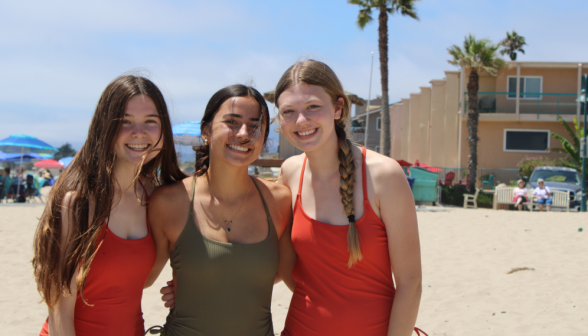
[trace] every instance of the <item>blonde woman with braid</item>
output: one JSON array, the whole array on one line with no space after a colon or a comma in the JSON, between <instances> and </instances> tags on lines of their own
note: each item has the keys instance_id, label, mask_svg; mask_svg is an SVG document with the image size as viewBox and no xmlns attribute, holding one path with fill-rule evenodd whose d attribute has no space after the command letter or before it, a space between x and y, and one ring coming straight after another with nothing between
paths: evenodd
<instances>
[{"instance_id":1,"label":"blonde woman with braid","mask_svg":"<svg viewBox=\"0 0 588 336\"><path fill-rule=\"evenodd\" d=\"M350 113L350 104L336 75L326 64L311 59L293 65L284 73L276 87L275 100L282 132L289 141L305 153L288 159L283 163L281 182L292 191L293 225L285 234L291 236L291 248L282 250L282 258L289 261L279 274L293 292L283 336L345 335L396 336L409 336L413 331L417 316L421 294L421 268L418 229L413 197L402 169L393 159L354 145L347 139L345 129Z\"/></svg>"}]
</instances>

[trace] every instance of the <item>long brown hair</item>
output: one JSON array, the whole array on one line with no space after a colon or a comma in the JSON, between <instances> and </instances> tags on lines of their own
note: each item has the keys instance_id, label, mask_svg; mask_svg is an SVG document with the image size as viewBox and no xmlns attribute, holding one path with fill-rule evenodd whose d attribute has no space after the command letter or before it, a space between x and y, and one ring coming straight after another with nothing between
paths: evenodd
<instances>
[{"instance_id":1,"label":"long brown hair","mask_svg":"<svg viewBox=\"0 0 588 336\"><path fill-rule=\"evenodd\" d=\"M265 146L269 133L269 123L270 123L267 103L259 91L252 87L240 84L235 84L221 89L212 96L207 104L201 123L201 134L211 130L212 122L216 114L224 102L231 98L238 97L250 97L257 101L260 109L261 117L259 123L258 133L262 128L261 125L264 124L266 125L265 133L263 134ZM210 151L209 144L205 144L201 145L193 146L193 148L196 153L195 172L194 176L202 176L208 170L209 164L209 155ZM259 133L255 136L259 136Z\"/></svg>"},{"instance_id":2,"label":"long brown hair","mask_svg":"<svg viewBox=\"0 0 588 336\"><path fill-rule=\"evenodd\" d=\"M159 141L163 141L163 146L154 159L137 167L137 177L141 176L157 185L167 184L186 178L179 168L174 147L170 120L165 99L155 84L143 77L132 75L124 75L117 78L106 87L99 100L89 128L87 139L68 167L64 170L50 194L47 204L36 231L34 241L34 257L32 261L35 276L40 294L49 307L53 306L62 294L70 293L70 284L78 266L79 272L76 282L83 298L83 289L93 259L97 251L97 243L99 234L110 213L114 198L114 177L112 172L116 159L114 148L115 142L120 132L127 103L133 97L139 95L148 96L154 103L160 118L162 131ZM61 224L62 216L68 215L61 212L65 196L71 191L72 201L69 205L74 223L67 237L60 237L64 234ZM90 197L96 202L90 215ZM65 245L61 246L61 241L65 241ZM69 251L64 256L63 251Z\"/></svg>"},{"instance_id":3,"label":"long brown hair","mask_svg":"<svg viewBox=\"0 0 588 336\"><path fill-rule=\"evenodd\" d=\"M363 258L362 256L359 237L355 223L355 217L353 201L353 189L355 182L355 178L354 174L356 167L353 159L352 146L351 142L347 137L346 128L350 115L350 102L343 89L342 85L334 72L329 66L322 62L310 59L305 61L296 63L286 70L280 79L276 87L275 94L275 104L279 109L279 96L288 88L293 85L302 84L321 86L331 98L334 105L338 106L342 105L338 98L343 98L341 118L334 120L339 149L338 156L340 163L339 169L340 175L340 187L339 191L344 209L349 221L348 236L348 249L350 253L348 266L351 267Z\"/></svg>"}]
</instances>

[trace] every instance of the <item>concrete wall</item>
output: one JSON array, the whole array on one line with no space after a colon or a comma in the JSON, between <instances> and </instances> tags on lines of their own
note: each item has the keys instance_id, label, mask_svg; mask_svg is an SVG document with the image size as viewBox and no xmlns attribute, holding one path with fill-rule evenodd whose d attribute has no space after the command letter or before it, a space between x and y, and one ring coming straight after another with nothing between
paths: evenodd
<instances>
[{"instance_id":1,"label":"concrete wall","mask_svg":"<svg viewBox=\"0 0 588 336\"><path fill-rule=\"evenodd\" d=\"M280 133L279 140L279 146L278 151L280 160L281 159L286 159L292 156L297 155L302 153L304 152L297 148L288 141L283 134L284 133Z\"/></svg>"},{"instance_id":2,"label":"concrete wall","mask_svg":"<svg viewBox=\"0 0 588 336\"><path fill-rule=\"evenodd\" d=\"M409 155L409 149L410 145L409 136L410 114L410 99L402 99L402 130L401 128L402 136L400 158L401 159L408 161Z\"/></svg>"},{"instance_id":3,"label":"concrete wall","mask_svg":"<svg viewBox=\"0 0 588 336\"><path fill-rule=\"evenodd\" d=\"M375 147L380 145L380 131L376 129L376 125L377 119L381 117L381 112L370 113L367 127L368 131L368 135L366 148L370 149L375 151Z\"/></svg>"},{"instance_id":4,"label":"concrete wall","mask_svg":"<svg viewBox=\"0 0 588 336\"><path fill-rule=\"evenodd\" d=\"M444 148L443 152L444 154L442 166L447 167L458 167L458 131L459 96L459 80L460 72L456 71L445 71L446 77L444 116L444 121L445 123L443 144Z\"/></svg>"},{"instance_id":5,"label":"concrete wall","mask_svg":"<svg viewBox=\"0 0 588 336\"><path fill-rule=\"evenodd\" d=\"M420 122L419 126L420 130L420 140L419 161L426 164L430 164L429 157L429 152L430 142L429 142L431 107L431 87L420 87L421 92L420 109Z\"/></svg>"},{"instance_id":6,"label":"concrete wall","mask_svg":"<svg viewBox=\"0 0 588 336\"><path fill-rule=\"evenodd\" d=\"M528 152L507 152L503 150L504 146L504 129L534 129L547 130L563 136L569 138L563 126L558 122L535 122L525 121L503 122L480 122L478 129L478 135L479 139L478 146L478 168L517 168L517 164L525 157L541 157L556 158L563 157L566 155L552 151L548 153ZM467 130L467 123L464 119L462 122L462 149L461 162L462 168L467 168L469 159L469 145L467 139L468 135ZM550 136L550 147L561 147L561 143Z\"/></svg>"},{"instance_id":7,"label":"concrete wall","mask_svg":"<svg viewBox=\"0 0 588 336\"><path fill-rule=\"evenodd\" d=\"M430 124L429 155L428 164L435 166L444 166L444 145L445 123L445 108L446 88L447 80L433 80L431 83L431 99Z\"/></svg>"},{"instance_id":8,"label":"concrete wall","mask_svg":"<svg viewBox=\"0 0 588 336\"><path fill-rule=\"evenodd\" d=\"M410 143L408 155L408 161L413 164L420 156L420 113L421 109L420 105L421 95L419 94L410 94L410 102L409 135L409 141Z\"/></svg>"},{"instance_id":9,"label":"concrete wall","mask_svg":"<svg viewBox=\"0 0 588 336\"><path fill-rule=\"evenodd\" d=\"M390 109L390 120L392 123L392 137L390 146L391 150L390 156L394 159L401 159L402 157L402 104L394 104Z\"/></svg>"}]
</instances>

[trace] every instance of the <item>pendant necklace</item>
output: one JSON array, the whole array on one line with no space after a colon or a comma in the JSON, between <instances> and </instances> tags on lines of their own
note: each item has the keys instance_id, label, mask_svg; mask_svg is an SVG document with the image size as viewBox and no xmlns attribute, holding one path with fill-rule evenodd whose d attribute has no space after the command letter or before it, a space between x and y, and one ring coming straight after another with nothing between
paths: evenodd
<instances>
[{"instance_id":1,"label":"pendant necklace","mask_svg":"<svg viewBox=\"0 0 588 336\"><path fill-rule=\"evenodd\" d=\"M245 196L241 205L231 219L227 220L224 218L226 218L223 212L221 207L220 202L214 195L211 188L210 183L208 172L206 174L209 190L212 197L216 202L218 204L218 208L220 211L223 219L226 226L226 231L230 233L231 232L231 228L230 226L233 222L233 220L239 212L243 206L250 190L251 186L251 182L249 182L249 185Z\"/></svg>"}]
</instances>

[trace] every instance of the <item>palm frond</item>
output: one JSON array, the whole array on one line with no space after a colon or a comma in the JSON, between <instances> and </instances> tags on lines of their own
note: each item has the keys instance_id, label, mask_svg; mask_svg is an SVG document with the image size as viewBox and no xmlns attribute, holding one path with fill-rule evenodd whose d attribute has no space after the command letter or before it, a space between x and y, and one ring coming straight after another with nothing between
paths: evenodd
<instances>
[{"instance_id":1,"label":"palm frond","mask_svg":"<svg viewBox=\"0 0 588 336\"><path fill-rule=\"evenodd\" d=\"M576 118L574 118L574 125L576 129L576 132L573 132L573 131L569 124L560 116L558 116L558 119L572 140L574 147L574 148L579 149L579 136L578 138L579 129Z\"/></svg>"},{"instance_id":2,"label":"palm frond","mask_svg":"<svg viewBox=\"0 0 588 336\"><path fill-rule=\"evenodd\" d=\"M575 163L580 163L580 159L579 152L569 141L560 135L555 133L551 133L551 136L555 138L557 140L562 144L563 151L569 155Z\"/></svg>"}]
</instances>

